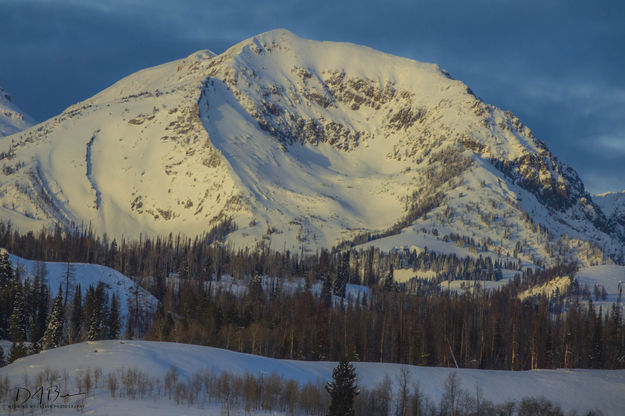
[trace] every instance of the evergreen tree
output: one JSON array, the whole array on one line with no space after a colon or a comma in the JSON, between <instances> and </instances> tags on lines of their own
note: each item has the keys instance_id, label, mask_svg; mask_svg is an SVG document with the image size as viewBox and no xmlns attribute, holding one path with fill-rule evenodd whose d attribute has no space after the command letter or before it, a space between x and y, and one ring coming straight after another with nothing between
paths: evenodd
<instances>
[{"instance_id":1,"label":"evergreen tree","mask_svg":"<svg viewBox=\"0 0 625 416\"><path fill-rule=\"evenodd\" d=\"M88 334L88 341L94 341L100 339L100 324L101 326L100 318L98 310L94 309L91 316L90 320L90 324Z\"/></svg>"},{"instance_id":2,"label":"evergreen tree","mask_svg":"<svg viewBox=\"0 0 625 416\"><path fill-rule=\"evenodd\" d=\"M10 263L8 251L4 249L0 249L0 289L4 289L9 287L11 283L13 276L13 271Z\"/></svg>"},{"instance_id":3,"label":"evergreen tree","mask_svg":"<svg viewBox=\"0 0 625 416\"><path fill-rule=\"evenodd\" d=\"M91 341L101 339L103 335L102 330L108 315L108 298L103 283L99 282L95 289L91 285L88 289L85 304L85 308L83 314L84 317L89 317L87 337Z\"/></svg>"},{"instance_id":4,"label":"evergreen tree","mask_svg":"<svg viewBox=\"0 0 625 416\"><path fill-rule=\"evenodd\" d=\"M59 292L55 300L52 312L48 324L47 328L42 339L42 349L49 349L57 347L61 345L64 324L63 299L62 289L59 287Z\"/></svg>"},{"instance_id":5,"label":"evergreen tree","mask_svg":"<svg viewBox=\"0 0 625 416\"><path fill-rule=\"evenodd\" d=\"M16 343L14 342L11 347L9 360L10 364L19 358L25 357L27 354L28 356L28 351L26 347L23 342Z\"/></svg>"},{"instance_id":6,"label":"evergreen tree","mask_svg":"<svg viewBox=\"0 0 625 416\"><path fill-rule=\"evenodd\" d=\"M69 342L72 343L79 341L83 322L83 312L82 297L81 286L77 285L74 296L72 302L72 310L70 318L69 337Z\"/></svg>"},{"instance_id":7,"label":"evergreen tree","mask_svg":"<svg viewBox=\"0 0 625 416\"><path fill-rule=\"evenodd\" d=\"M388 292L395 291L397 287L396 283L394 281L394 272L393 265L391 264L389 272L385 278L384 280L383 289L384 292Z\"/></svg>"},{"instance_id":8,"label":"evergreen tree","mask_svg":"<svg viewBox=\"0 0 625 416\"><path fill-rule=\"evenodd\" d=\"M32 313L29 319L30 337L33 342L41 339L47 327L48 316L49 296L48 288L43 279L36 275L33 285L32 302Z\"/></svg>"},{"instance_id":9,"label":"evergreen tree","mask_svg":"<svg viewBox=\"0 0 625 416\"><path fill-rule=\"evenodd\" d=\"M344 357L333 371L333 381L327 383L326 388L331 397L331 401L328 416L350 416L354 415L354 404L355 396L359 394L356 382L356 373L352 364Z\"/></svg>"},{"instance_id":10,"label":"evergreen tree","mask_svg":"<svg viewBox=\"0 0 625 416\"><path fill-rule=\"evenodd\" d=\"M26 320L23 290L22 286L18 280L16 286L13 304L13 310L9 319L9 328L8 330L10 338L13 342L23 342L27 340L26 327Z\"/></svg>"},{"instance_id":11,"label":"evergreen tree","mask_svg":"<svg viewBox=\"0 0 625 416\"><path fill-rule=\"evenodd\" d=\"M113 293L111 301L111 304L107 319L107 324L108 338L115 339L119 337L120 332L121 328L120 315L120 308L117 296Z\"/></svg>"},{"instance_id":12,"label":"evergreen tree","mask_svg":"<svg viewBox=\"0 0 625 416\"><path fill-rule=\"evenodd\" d=\"M263 292L262 279L262 275L258 273L249 281L248 287L249 297L255 300L259 300Z\"/></svg>"},{"instance_id":13,"label":"evergreen tree","mask_svg":"<svg viewBox=\"0 0 625 416\"><path fill-rule=\"evenodd\" d=\"M344 298L346 293L346 286L349 279L349 254L347 252L339 256L339 261L337 267L337 274L333 289L335 295Z\"/></svg>"},{"instance_id":14,"label":"evergreen tree","mask_svg":"<svg viewBox=\"0 0 625 416\"><path fill-rule=\"evenodd\" d=\"M7 364L5 359L4 350L4 349L0 347L0 367L2 367L6 365Z\"/></svg>"},{"instance_id":15,"label":"evergreen tree","mask_svg":"<svg viewBox=\"0 0 625 416\"><path fill-rule=\"evenodd\" d=\"M332 305L332 285L331 280L329 276L326 276L323 281L323 284L321 294L321 298L323 302L326 306L331 307Z\"/></svg>"}]
</instances>

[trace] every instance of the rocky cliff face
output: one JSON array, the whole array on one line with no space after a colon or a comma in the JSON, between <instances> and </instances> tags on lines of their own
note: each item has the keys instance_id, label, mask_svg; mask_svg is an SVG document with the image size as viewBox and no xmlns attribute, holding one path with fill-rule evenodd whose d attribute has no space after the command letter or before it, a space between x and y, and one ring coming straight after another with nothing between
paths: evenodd
<instances>
[{"instance_id":1,"label":"rocky cliff face","mask_svg":"<svg viewBox=\"0 0 625 416\"><path fill-rule=\"evenodd\" d=\"M174 233L197 235L231 218L236 225L227 240L242 247L269 243L273 249L310 249L333 246L345 240L379 238L382 246L423 245L424 239L435 238L448 245L455 235L468 236L489 253L514 254L532 261L551 261L559 256L570 256L587 263L604 261L604 255L618 255L623 245L573 169L559 162L514 115L480 101L468 88L435 65L421 63L350 44L308 41L281 29L247 39L218 56L206 51L131 75L101 93L26 132L14 136L13 147L0 147L6 176L0 180L0 199L4 215L24 228L56 223L68 226L92 225L98 232L116 236Z\"/></svg>"}]
</instances>

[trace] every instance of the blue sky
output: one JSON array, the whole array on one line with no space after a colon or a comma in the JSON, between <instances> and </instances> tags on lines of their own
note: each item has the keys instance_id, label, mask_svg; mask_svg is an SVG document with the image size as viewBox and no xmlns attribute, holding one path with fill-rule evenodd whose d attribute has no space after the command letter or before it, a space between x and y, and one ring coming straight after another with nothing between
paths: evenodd
<instances>
[{"instance_id":1,"label":"blue sky","mask_svg":"<svg viewBox=\"0 0 625 416\"><path fill-rule=\"evenodd\" d=\"M625 2L614 0L577 1L573 0L474 0L403 0L242 1L182 0L175 1L119 0L96 1L80 0L0 0L0 82L23 110L40 120L56 115L69 105L89 97L126 75L140 69L183 57L199 49L210 49L219 53L231 45L258 33L281 27L307 38L353 42L417 60L436 63L464 82L485 101L513 112L545 142L556 156L577 169L591 193L625 190Z\"/></svg>"}]
</instances>

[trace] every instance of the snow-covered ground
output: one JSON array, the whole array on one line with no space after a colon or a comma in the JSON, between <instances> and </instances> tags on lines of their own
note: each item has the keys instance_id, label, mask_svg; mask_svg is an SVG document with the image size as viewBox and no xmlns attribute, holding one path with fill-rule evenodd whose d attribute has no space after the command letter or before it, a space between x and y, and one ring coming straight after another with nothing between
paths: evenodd
<instances>
[{"instance_id":1,"label":"snow-covered ground","mask_svg":"<svg viewBox=\"0 0 625 416\"><path fill-rule=\"evenodd\" d=\"M235 374L268 375L274 373L302 384L307 382L322 383L329 380L336 362L310 362L272 359L208 347L181 344L139 341L97 341L66 346L21 359L0 370L0 378L8 377L11 385L19 386L24 384L26 379L32 384L37 374L46 369L67 372L71 379L87 369L102 368L104 376L119 369L137 368L153 377L161 378L174 366L177 370L181 381L188 381L199 371L205 369L217 372L227 371ZM485 399L498 403L528 396L537 397L541 396L559 404L565 410L574 409L581 413L591 409L599 409L607 416L622 415L625 409L625 370L577 370L490 371L482 370L420 367L410 366L410 382L419 384L422 392L436 402L440 400L444 383L450 373L455 372L459 378L461 388L474 392L478 384L482 390ZM158 400L151 399L143 401L111 398L107 389L103 387L94 391L86 401L85 414L106 415L219 414L219 408L198 409L191 406L174 406L172 401L166 399ZM402 365L396 364L365 363L355 363L359 386L373 388L387 375L394 383Z\"/></svg>"},{"instance_id":2,"label":"snow-covered ground","mask_svg":"<svg viewBox=\"0 0 625 416\"><path fill-rule=\"evenodd\" d=\"M119 272L108 267L94 264L74 263L69 263L69 272L70 300L73 295L76 285L81 284L83 299L89 286L96 287L100 281L104 284L110 297L114 292L119 300L122 323L122 326L127 318L129 301L135 303L135 296L139 298L140 306L147 312L154 312L158 303L155 297L138 285L131 279ZM22 279L34 280L35 276L44 274L50 290L51 298L56 297L60 284L65 292L66 278L68 271L68 263L35 261L29 260L10 254L9 259L13 268L20 268Z\"/></svg>"}]
</instances>

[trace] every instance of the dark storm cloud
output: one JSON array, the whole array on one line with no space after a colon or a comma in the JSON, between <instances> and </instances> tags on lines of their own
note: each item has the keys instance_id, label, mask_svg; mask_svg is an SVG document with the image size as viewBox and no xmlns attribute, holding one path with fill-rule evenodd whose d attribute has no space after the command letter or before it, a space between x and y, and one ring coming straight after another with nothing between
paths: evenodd
<instances>
[{"instance_id":1,"label":"dark storm cloud","mask_svg":"<svg viewBox=\"0 0 625 416\"><path fill-rule=\"evenodd\" d=\"M12 92L18 104L39 120L54 115L70 104L90 96L124 76L142 68L185 56L198 49L208 48L218 52L249 36L278 27L284 27L303 37L324 40L349 41L422 61L435 62L468 85L487 102L512 111L542 139L558 157L578 170L591 192L625 189L625 84L624 77L625 3L610 1L454 1L432 0L419 1L323 0L314 2L297 0L270 1L110 1L106 2L62 1L0 1L0 84Z\"/></svg>"}]
</instances>

